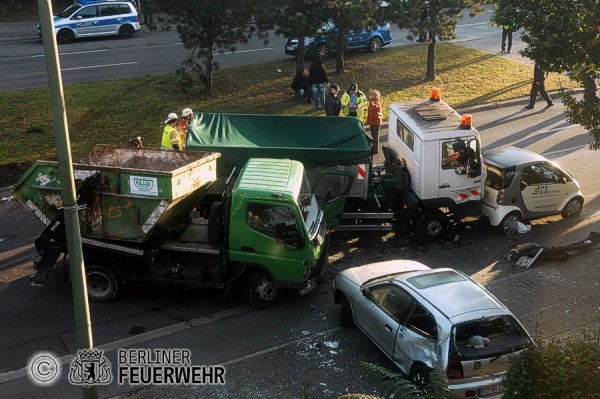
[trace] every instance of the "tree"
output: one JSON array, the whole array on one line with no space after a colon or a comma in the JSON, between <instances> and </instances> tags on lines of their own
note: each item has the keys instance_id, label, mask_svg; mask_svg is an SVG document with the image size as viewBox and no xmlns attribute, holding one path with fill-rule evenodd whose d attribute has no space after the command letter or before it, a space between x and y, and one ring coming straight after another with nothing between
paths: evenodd
<instances>
[{"instance_id":1,"label":"tree","mask_svg":"<svg viewBox=\"0 0 600 399\"><path fill-rule=\"evenodd\" d=\"M357 0L353 1L343 0L323 0L326 16L332 19L336 27L333 38L336 42L336 73L344 74L344 53L347 47L345 41L345 35L350 30L360 30L366 27L375 25L377 16L381 14L381 0Z\"/></svg>"},{"instance_id":2,"label":"tree","mask_svg":"<svg viewBox=\"0 0 600 399\"><path fill-rule=\"evenodd\" d=\"M261 12L261 1L217 0L160 0L160 4L169 16L166 23L175 25L186 49L190 51L182 63L179 71L185 77L188 67L192 69L204 83L205 93L210 96L212 91L213 79L213 73L218 67L218 63L214 61L215 52L235 51L238 44L245 44L255 35L262 37L267 44L267 25L263 25L254 17Z\"/></svg>"},{"instance_id":3,"label":"tree","mask_svg":"<svg viewBox=\"0 0 600 399\"><path fill-rule=\"evenodd\" d=\"M572 78L580 82L584 89L583 99L579 100L565 92L563 99L570 122L579 124L589 130L593 138L590 148L594 150L600 149L600 102L597 83L600 69L600 14L598 10L598 0L578 0L566 2L559 0L494 0L495 12L492 21L499 25L508 20L515 20L515 25L523 30L521 38L526 45L520 54L541 64L550 72L569 73Z\"/></svg>"},{"instance_id":4,"label":"tree","mask_svg":"<svg viewBox=\"0 0 600 399\"><path fill-rule=\"evenodd\" d=\"M456 26L459 18L463 17L463 12L468 9L471 17L484 11L482 4L485 0L391 0L388 15L401 29L408 29L407 39L412 40L420 34L426 32L428 41L426 80L431 81L435 80L435 48L437 40L451 40L455 39Z\"/></svg>"},{"instance_id":5,"label":"tree","mask_svg":"<svg viewBox=\"0 0 600 399\"><path fill-rule=\"evenodd\" d=\"M296 67L296 73L301 73L304 68L304 51L305 37L314 35L316 31L323 23L323 2L320 0L284 0L276 2L271 2L269 10L269 14L273 15L273 21L276 27L275 33L280 34L287 38L297 37L298 41L298 51Z\"/></svg>"}]
</instances>

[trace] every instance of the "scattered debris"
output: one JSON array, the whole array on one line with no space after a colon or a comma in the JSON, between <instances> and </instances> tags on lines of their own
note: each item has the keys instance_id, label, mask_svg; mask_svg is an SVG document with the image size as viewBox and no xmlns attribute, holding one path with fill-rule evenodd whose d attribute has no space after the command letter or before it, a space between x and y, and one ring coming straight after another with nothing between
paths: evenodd
<instances>
[{"instance_id":1,"label":"scattered debris","mask_svg":"<svg viewBox=\"0 0 600 399\"><path fill-rule=\"evenodd\" d=\"M531 231L531 225L526 225L523 223L519 221L517 225L517 229L518 233L522 234L527 233Z\"/></svg>"},{"instance_id":2,"label":"scattered debris","mask_svg":"<svg viewBox=\"0 0 600 399\"><path fill-rule=\"evenodd\" d=\"M337 341L324 341L323 345L329 348L334 349L338 348L339 344L339 342Z\"/></svg>"},{"instance_id":3,"label":"scattered debris","mask_svg":"<svg viewBox=\"0 0 600 399\"><path fill-rule=\"evenodd\" d=\"M591 231L587 239L570 244L556 247L551 247L547 248L535 243L516 244L512 248L505 256L506 259L517 261L515 265L530 268L537 259L548 261L564 261L574 255L593 250L595 246L600 243L600 233Z\"/></svg>"},{"instance_id":4,"label":"scattered debris","mask_svg":"<svg viewBox=\"0 0 600 399\"><path fill-rule=\"evenodd\" d=\"M3 197L0 201L0 202L4 204L4 203L8 203L12 201L14 198L14 196L11 196L7 197Z\"/></svg>"}]
</instances>

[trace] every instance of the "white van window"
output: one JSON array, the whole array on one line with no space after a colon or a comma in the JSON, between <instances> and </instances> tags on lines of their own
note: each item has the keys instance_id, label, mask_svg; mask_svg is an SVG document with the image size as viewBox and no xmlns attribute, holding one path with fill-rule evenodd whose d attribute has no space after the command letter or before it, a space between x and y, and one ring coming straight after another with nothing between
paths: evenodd
<instances>
[{"instance_id":1,"label":"white van window","mask_svg":"<svg viewBox=\"0 0 600 399\"><path fill-rule=\"evenodd\" d=\"M477 143L474 137L470 138L464 139L456 139L442 143L442 169L454 169L457 167L465 167L469 161L473 161L477 152Z\"/></svg>"},{"instance_id":2,"label":"white van window","mask_svg":"<svg viewBox=\"0 0 600 399\"><path fill-rule=\"evenodd\" d=\"M404 126L398 118L397 123L397 127L396 132L398 136L407 146L410 150L414 152L414 137L413 133Z\"/></svg>"}]
</instances>

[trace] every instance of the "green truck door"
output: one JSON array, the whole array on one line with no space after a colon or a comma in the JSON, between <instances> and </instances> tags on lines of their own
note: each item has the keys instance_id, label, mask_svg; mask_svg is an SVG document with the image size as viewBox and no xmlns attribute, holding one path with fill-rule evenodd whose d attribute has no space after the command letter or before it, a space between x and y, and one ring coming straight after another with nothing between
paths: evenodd
<instances>
[{"instance_id":1,"label":"green truck door","mask_svg":"<svg viewBox=\"0 0 600 399\"><path fill-rule=\"evenodd\" d=\"M326 223L328 228L336 227L339 223L340 218L343 212L347 197L354 179L354 175L348 172L333 170L322 170L318 176L313 187L313 194L316 196L319 207L324 211Z\"/></svg>"}]
</instances>

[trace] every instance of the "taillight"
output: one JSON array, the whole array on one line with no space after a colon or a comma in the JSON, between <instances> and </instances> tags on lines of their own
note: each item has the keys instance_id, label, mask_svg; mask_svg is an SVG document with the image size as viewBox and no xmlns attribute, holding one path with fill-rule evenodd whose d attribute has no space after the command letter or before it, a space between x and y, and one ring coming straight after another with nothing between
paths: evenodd
<instances>
[{"instance_id":1,"label":"taillight","mask_svg":"<svg viewBox=\"0 0 600 399\"><path fill-rule=\"evenodd\" d=\"M455 358L450 358L448 363L447 372L447 377L450 379L463 379L464 375L462 365L459 359Z\"/></svg>"},{"instance_id":2,"label":"taillight","mask_svg":"<svg viewBox=\"0 0 600 399\"><path fill-rule=\"evenodd\" d=\"M497 195L497 196L496 200L499 205L503 204L504 198L504 194L503 190L500 190Z\"/></svg>"}]
</instances>

